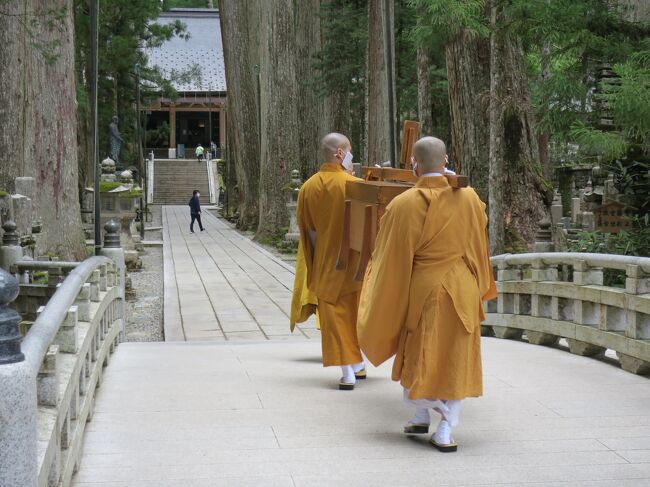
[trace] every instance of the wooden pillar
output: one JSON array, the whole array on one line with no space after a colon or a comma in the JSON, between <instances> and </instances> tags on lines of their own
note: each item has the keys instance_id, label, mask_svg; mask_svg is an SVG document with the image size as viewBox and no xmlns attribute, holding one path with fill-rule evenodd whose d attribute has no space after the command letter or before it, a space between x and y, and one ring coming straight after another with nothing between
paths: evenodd
<instances>
[{"instance_id":1,"label":"wooden pillar","mask_svg":"<svg viewBox=\"0 0 650 487\"><path fill-rule=\"evenodd\" d=\"M169 142L169 148L176 148L176 110L174 106L170 107L169 116L170 131Z\"/></svg>"},{"instance_id":2,"label":"wooden pillar","mask_svg":"<svg viewBox=\"0 0 650 487\"><path fill-rule=\"evenodd\" d=\"M220 147L223 148L225 144L226 138L226 115L225 108L220 108L218 114L219 112L219 128L220 126L219 141Z\"/></svg>"}]
</instances>

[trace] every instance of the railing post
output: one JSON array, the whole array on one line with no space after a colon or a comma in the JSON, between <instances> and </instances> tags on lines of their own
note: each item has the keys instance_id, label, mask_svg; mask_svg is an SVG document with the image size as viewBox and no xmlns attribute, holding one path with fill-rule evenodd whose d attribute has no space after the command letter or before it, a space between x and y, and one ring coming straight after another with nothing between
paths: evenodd
<instances>
[{"instance_id":1,"label":"railing post","mask_svg":"<svg viewBox=\"0 0 650 487\"><path fill-rule=\"evenodd\" d=\"M17 226L15 222L8 220L2 225L3 231L2 245L0 248L0 267L9 270L11 266L23 259L23 249L20 245L19 236L17 232Z\"/></svg>"},{"instance_id":2,"label":"railing post","mask_svg":"<svg viewBox=\"0 0 650 487\"><path fill-rule=\"evenodd\" d=\"M126 269L123 249L121 248L120 239L120 224L111 219L104 227L105 232L104 241L104 245L101 251L101 255L105 256L111 259L115 266L115 284L119 287L121 306L120 313L121 311L122 327L121 338L124 339L126 318L125 287L125 275Z\"/></svg>"},{"instance_id":3,"label":"railing post","mask_svg":"<svg viewBox=\"0 0 650 487\"><path fill-rule=\"evenodd\" d=\"M0 465L0 485L16 487L34 487L37 483L37 420L36 377L31 374L20 348L21 336L18 332L17 326L20 321L20 314L6 306L17 297L19 288L16 279L7 272L0 268L0 392Z\"/></svg>"}]
</instances>

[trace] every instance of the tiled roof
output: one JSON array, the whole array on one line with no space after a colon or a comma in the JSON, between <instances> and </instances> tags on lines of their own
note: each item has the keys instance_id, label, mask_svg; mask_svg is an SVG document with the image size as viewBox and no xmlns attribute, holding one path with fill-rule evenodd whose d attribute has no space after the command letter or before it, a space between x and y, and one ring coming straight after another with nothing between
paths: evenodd
<instances>
[{"instance_id":1,"label":"tiled roof","mask_svg":"<svg viewBox=\"0 0 650 487\"><path fill-rule=\"evenodd\" d=\"M163 13L156 22L160 24L174 23L177 19L186 25L186 33L190 36L188 40L176 36L159 47L145 49L148 59L148 66L157 66L165 76L171 77L172 73L184 73L192 71L195 66L199 66L198 75L191 79L173 82L175 89L180 92L200 92L215 91L226 92L226 84L225 71L219 14L217 9L172 9L171 11Z\"/></svg>"}]
</instances>

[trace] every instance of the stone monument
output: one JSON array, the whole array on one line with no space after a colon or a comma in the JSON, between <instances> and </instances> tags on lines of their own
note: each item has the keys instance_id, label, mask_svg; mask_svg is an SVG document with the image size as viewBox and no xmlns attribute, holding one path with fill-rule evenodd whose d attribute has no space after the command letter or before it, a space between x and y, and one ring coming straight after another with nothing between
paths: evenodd
<instances>
[{"instance_id":1,"label":"stone monument","mask_svg":"<svg viewBox=\"0 0 650 487\"><path fill-rule=\"evenodd\" d=\"M287 205L290 217L290 225L288 231L285 236L285 240L289 242L298 242L300 236L300 232L298 227L296 214L298 195L302 182L299 171L295 168L291 173L291 179L289 184L285 187L289 194Z\"/></svg>"},{"instance_id":2,"label":"stone monument","mask_svg":"<svg viewBox=\"0 0 650 487\"><path fill-rule=\"evenodd\" d=\"M114 160L110 158L105 158L101 163L101 181L114 182L116 181L116 177L115 173L116 169L116 164Z\"/></svg>"}]
</instances>

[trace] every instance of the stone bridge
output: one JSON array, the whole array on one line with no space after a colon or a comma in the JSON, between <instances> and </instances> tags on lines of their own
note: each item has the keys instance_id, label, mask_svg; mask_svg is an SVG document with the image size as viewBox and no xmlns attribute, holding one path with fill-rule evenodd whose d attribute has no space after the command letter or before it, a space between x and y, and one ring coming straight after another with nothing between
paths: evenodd
<instances>
[{"instance_id":1,"label":"stone bridge","mask_svg":"<svg viewBox=\"0 0 650 487\"><path fill-rule=\"evenodd\" d=\"M40 311L21 345L25 360L20 361L17 338L0 340L1 361L0 374L0 486L43 486L114 487L455 485L650 486L650 383L646 376L650 362L650 259L588 254L528 254L496 256L493 261L498 276L499 299L489 305L483 340L485 396L464 402L460 425L455 432L459 453L444 456L428 446L425 438L404 438L400 429L412 413L402 405L400 388L389 380L390 363L369 370L369 378L351 393L337 391L338 370L321 368L319 334L310 321L292 336L288 331L288 316L294 269L211 215L205 215L206 233L188 234L186 207L164 207L165 322L167 343L119 344L123 297L119 253L107 247L108 258L96 257L74 266L59 265L49 273L62 281L47 306ZM10 293L1 292L2 305L11 299ZM3 324L16 319L2 311ZM18 276L30 269L14 268Z\"/></svg>"}]
</instances>

